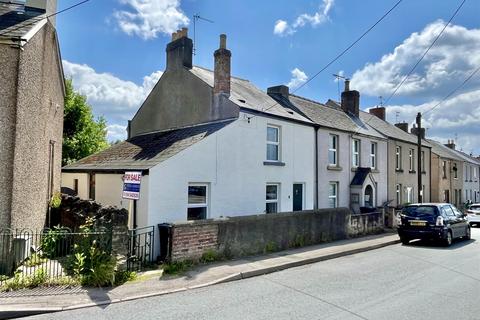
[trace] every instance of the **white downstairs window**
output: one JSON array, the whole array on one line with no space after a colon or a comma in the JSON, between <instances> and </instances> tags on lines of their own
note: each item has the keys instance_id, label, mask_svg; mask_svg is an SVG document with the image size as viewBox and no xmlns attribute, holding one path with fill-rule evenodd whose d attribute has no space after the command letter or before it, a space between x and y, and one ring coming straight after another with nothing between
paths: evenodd
<instances>
[{"instance_id":1,"label":"white downstairs window","mask_svg":"<svg viewBox=\"0 0 480 320\"><path fill-rule=\"evenodd\" d=\"M279 199L280 185L278 184L267 184L266 187L266 213L275 213L279 212Z\"/></svg>"},{"instance_id":2,"label":"white downstairs window","mask_svg":"<svg viewBox=\"0 0 480 320\"><path fill-rule=\"evenodd\" d=\"M188 189L188 199L187 220L198 220L207 219L208 215L208 184L189 184Z\"/></svg>"},{"instance_id":3,"label":"white downstairs window","mask_svg":"<svg viewBox=\"0 0 480 320\"><path fill-rule=\"evenodd\" d=\"M338 182L330 182L329 185L328 201L330 209L331 208L337 208L338 206Z\"/></svg>"}]
</instances>

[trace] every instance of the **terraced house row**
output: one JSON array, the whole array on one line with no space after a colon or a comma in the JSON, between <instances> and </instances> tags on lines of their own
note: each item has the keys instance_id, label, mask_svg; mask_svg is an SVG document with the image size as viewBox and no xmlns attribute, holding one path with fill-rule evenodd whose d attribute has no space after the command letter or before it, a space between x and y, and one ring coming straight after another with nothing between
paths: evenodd
<instances>
[{"instance_id":1,"label":"terraced house row","mask_svg":"<svg viewBox=\"0 0 480 320\"><path fill-rule=\"evenodd\" d=\"M417 201L420 190L424 201L452 202L459 206L467 200L479 201L479 160L455 150L453 143L448 146L426 139L422 130L421 149L418 153L416 128L409 129L408 123L391 124L385 120L386 108L380 107L365 112L360 109L360 92L351 89L347 80L340 101L331 100L322 103L288 93L290 88L283 85L271 87L265 92L247 80L231 76L231 53L227 48L225 35L220 35L220 46L214 53L214 71L192 65L192 40L188 37L186 28L174 33L166 49L167 62L165 72L128 125L128 140L63 168L62 186L73 189L80 197L94 199L105 205L114 205L132 209L132 202L121 198L124 172L135 171L142 173L140 197L136 204L136 225L143 226L160 223L265 213L306 210L333 207L348 207L357 212L385 206L392 208ZM418 185L418 173L422 174L422 185Z\"/></svg>"}]
</instances>

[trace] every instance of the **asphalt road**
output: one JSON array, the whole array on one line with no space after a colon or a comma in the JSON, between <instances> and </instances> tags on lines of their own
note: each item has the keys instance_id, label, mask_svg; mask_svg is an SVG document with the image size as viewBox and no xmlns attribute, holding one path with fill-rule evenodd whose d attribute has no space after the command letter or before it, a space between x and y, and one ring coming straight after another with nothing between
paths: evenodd
<instances>
[{"instance_id":1,"label":"asphalt road","mask_svg":"<svg viewBox=\"0 0 480 320\"><path fill-rule=\"evenodd\" d=\"M480 229L474 228L471 241L457 241L449 248L419 242L408 246L398 245L291 269L268 275L175 294L115 304L109 306L84 309L32 317L30 319L190 319L386 319L416 319L480 319Z\"/></svg>"}]
</instances>

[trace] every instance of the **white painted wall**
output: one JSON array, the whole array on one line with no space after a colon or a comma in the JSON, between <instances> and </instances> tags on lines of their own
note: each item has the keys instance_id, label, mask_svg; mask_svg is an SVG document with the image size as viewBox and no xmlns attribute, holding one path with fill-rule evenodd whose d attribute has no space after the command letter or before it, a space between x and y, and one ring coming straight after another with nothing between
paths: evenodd
<instances>
[{"instance_id":1,"label":"white painted wall","mask_svg":"<svg viewBox=\"0 0 480 320\"><path fill-rule=\"evenodd\" d=\"M265 211L265 189L267 183L280 183L280 211L292 211L292 193L293 183L304 183L305 209L314 209L314 128L290 122L258 116L254 117L248 122L245 114L240 114L240 119L151 169L149 179L149 191L148 224L187 220L187 200L189 183L209 183L209 218L225 216L234 216L261 213ZM266 158L266 141L267 123L281 127L281 160L286 166L273 166L263 165Z\"/></svg>"},{"instance_id":2,"label":"white painted wall","mask_svg":"<svg viewBox=\"0 0 480 320\"><path fill-rule=\"evenodd\" d=\"M462 191L462 202L469 200L473 202L479 201L478 196L476 198L476 194L479 190L479 167L473 163L463 162L463 174L464 188Z\"/></svg>"},{"instance_id":3,"label":"white painted wall","mask_svg":"<svg viewBox=\"0 0 480 320\"><path fill-rule=\"evenodd\" d=\"M89 185L88 186L89 177L87 173L62 173L61 176L61 186L63 187L67 187L73 190L74 188L74 180L78 178L78 196L82 199L88 199Z\"/></svg>"},{"instance_id":4,"label":"white painted wall","mask_svg":"<svg viewBox=\"0 0 480 320\"><path fill-rule=\"evenodd\" d=\"M328 204L329 183L334 181L338 182L338 203L339 207L350 207L350 184L355 174L352 168L352 147L353 139L360 139L360 167L370 167L370 146L371 142L377 142L377 170L372 171L373 177L377 183L377 187L375 199L376 205L380 206L387 198L387 141L374 137L357 135L331 129L323 128L318 130L318 149L319 185L318 189L319 195L319 208L327 208ZM328 153L330 138L330 134L334 134L339 137L338 148L339 170L335 170L329 169Z\"/></svg>"}]
</instances>

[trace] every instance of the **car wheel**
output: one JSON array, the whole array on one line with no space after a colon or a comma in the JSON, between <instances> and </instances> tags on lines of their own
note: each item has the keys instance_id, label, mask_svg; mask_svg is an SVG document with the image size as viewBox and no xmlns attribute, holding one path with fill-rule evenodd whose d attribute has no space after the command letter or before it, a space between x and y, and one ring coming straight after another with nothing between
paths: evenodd
<instances>
[{"instance_id":1,"label":"car wheel","mask_svg":"<svg viewBox=\"0 0 480 320\"><path fill-rule=\"evenodd\" d=\"M465 238L466 240L470 240L471 238L471 230L470 226L467 226L466 231Z\"/></svg>"},{"instance_id":2,"label":"car wheel","mask_svg":"<svg viewBox=\"0 0 480 320\"><path fill-rule=\"evenodd\" d=\"M409 239L404 237L400 237L400 240L403 245L408 245L410 240Z\"/></svg>"},{"instance_id":3,"label":"car wheel","mask_svg":"<svg viewBox=\"0 0 480 320\"><path fill-rule=\"evenodd\" d=\"M452 233L451 231L448 231L447 236L444 241L445 246L448 247L452 244L453 240Z\"/></svg>"}]
</instances>

